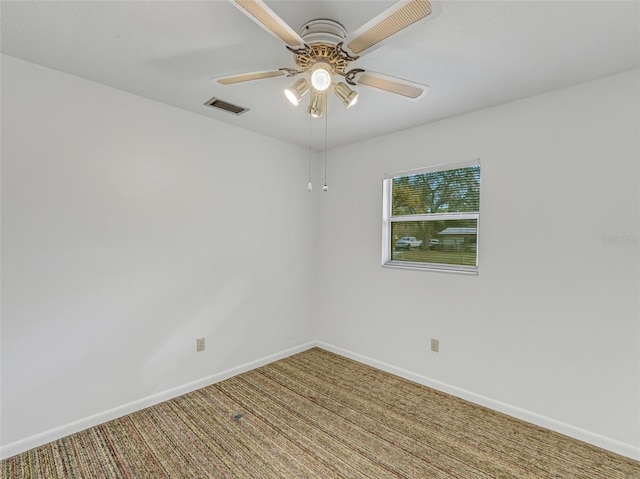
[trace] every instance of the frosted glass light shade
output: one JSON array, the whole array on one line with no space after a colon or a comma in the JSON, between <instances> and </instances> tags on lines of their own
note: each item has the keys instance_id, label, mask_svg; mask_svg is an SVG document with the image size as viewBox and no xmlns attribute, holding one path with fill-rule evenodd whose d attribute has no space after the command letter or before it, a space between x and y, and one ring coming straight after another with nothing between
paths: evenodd
<instances>
[{"instance_id":1,"label":"frosted glass light shade","mask_svg":"<svg viewBox=\"0 0 640 479\"><path fill-rule=\"evenodd\" d=\"M327 63L323 62L318 62L313 65L312 69L311 78L311 83L314 89L319 91L323 91L327 89L331 84L331 74L330 67Z\"/></svg>"}]
</instances>

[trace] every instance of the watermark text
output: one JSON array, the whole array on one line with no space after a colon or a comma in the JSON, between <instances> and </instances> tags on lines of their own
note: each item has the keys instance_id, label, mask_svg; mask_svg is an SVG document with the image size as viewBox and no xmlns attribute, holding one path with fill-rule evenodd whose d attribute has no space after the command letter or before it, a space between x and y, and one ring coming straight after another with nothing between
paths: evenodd
<instances>
[{"instance_id":1,"label":"watermark text","mask_svg":"<svg viewBox=\"0 0 640 479\"><path fill-rule=\"evenodd\" d=\"M636 234L626 234L628 235L620 234L606 234L602 236L602 243L609 245L640 245L640 235Z\"/></svg>"}]
</instances>

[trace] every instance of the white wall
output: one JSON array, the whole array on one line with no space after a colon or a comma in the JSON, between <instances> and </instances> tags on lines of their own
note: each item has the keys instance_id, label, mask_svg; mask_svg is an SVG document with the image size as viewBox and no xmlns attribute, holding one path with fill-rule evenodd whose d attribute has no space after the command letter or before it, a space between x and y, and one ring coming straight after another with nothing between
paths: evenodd
<instances>
[{"instance_id":1,"label":"white wall","mask_svg":"<svg viewBox=\"0 0 640 479\"><path fill-rule=\"evenodd\" d=\"M321 192L322 163L314 165L314 193L308 194L306 150L64 74L2 56L2 374L0 442L3 457L292 352L317 339L327 347L629 455L640 457L640 355L638 242L605 242L604 237L637 238L639 226L639 72L632 72L459 117L329 152L330 192ZM480 271L478 277L380 268L381 180L385 172L477 158L482 160ZM428 352L429 337L440 338L441 353ZM207 337L207 351L195 353L195 338ZM282 250L282 233L299 238Z\"/></svg>"},{"instance_id":2,"label":"white wall","mask_svg":"<svg viewBox=\"0 0 640 479\"><path fill-rule=\"evenodd\" d=\"M307 150L3 55L2 62L2 444L5 456L144 405L217 379L221 374L300 347L312 339L308 321L314 241L317 221L309 214L314 199L307 191ZM206 337L206 351L196 354L196 337Z\"/></svg>"},{"instance_id":3,"label":"white wall","mask_svg":"<svg viewBox=\"0 0 640 479\"><path fill-rule=\"evenodd\" d=\"M431 124L328 152L332 191L321 203L318 339L339 351L455 392L472 399L640 458L640 388L639 235L640 75L635 71ZM460 162L480 157L482 173L478 276L391 269L380 267L382 179L384 173L432 165ZM440 353L429 352L430 337L440 339ZM623 237L625 242L614 242L606 237Z\"/></svg>"}]
</instances>

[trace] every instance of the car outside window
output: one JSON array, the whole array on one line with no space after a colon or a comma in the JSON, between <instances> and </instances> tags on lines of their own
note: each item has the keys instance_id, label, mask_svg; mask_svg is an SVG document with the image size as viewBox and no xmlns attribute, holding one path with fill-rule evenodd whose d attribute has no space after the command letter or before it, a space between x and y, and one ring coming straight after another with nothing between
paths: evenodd
<instances>
[{"instance_id":1,"label":"car outside window","mask_svg":"<svg viewBox=\"0 0 640 479\"><path fill-rule=\"evenodd\" d=\"M480 163L478 159L468 162L386 174L383 179L383 217L382 266L478 274L478 234L480 203Z\"/></svg>"}]
</instances>

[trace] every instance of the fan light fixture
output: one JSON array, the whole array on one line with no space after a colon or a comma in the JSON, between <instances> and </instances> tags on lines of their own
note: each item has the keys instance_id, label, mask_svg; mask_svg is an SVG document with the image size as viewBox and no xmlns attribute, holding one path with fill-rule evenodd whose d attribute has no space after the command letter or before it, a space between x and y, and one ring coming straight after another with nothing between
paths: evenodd
<instances>
[{"instance_id":1,"label":"fan light fixture","mask_svg":"<svg viewBox=\"0 0 640 479\"><path fill-rule=\"evenodd\" d=\"M327 104L327 91L330 87L346 108L351 108L357 101L359 95L344 82L354 85L355 75L365 70L355 69L345 73L344 68L351 57L346 57L347 53L341 49L342 43L334 45L317 43L296 52L296 60L303 69L298 71L283 69L288 77L299 73L308 72L308 77L300 79L284 91L286 96L293 105L297 106L308 91L312 91L308 112L312 117L316 118L324 116ZM334 75L342 75L346 81L336 83L332 80Z\"/></svg>"},{"instance_id":2,"label":"fan light fixture","mask_svg":"<svg viewBox=\"0 0 640 479\"><path fill-rule=\"evenodd\" d=\"M309 81L303 78L298 80L291 86L284 91L287 98L293 105L298 105L301 100L305 94L309 91Z\"/></svg>"},{"instance_id":3,"label":"fan light fixture","mask_svg":"<svg viewBox=\"0 0 640 479\"><path fill-rule=\"evenodd\" d=\"M358 93L350 88L343 82L339 82L334 89L335 94L342 100L343 104L346 108L350 108L351 106L355 105L358 99Z\"/></svg>"}]
</instances>

